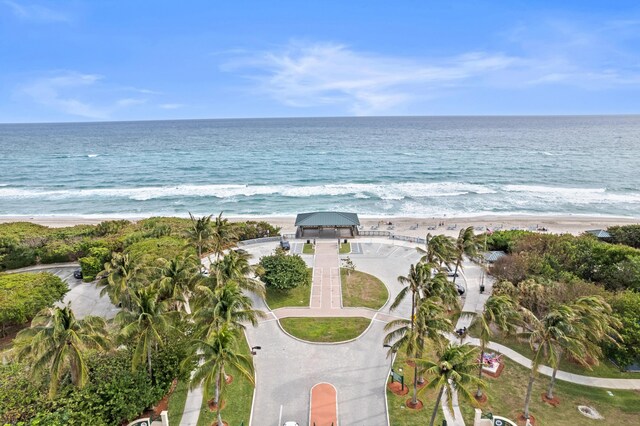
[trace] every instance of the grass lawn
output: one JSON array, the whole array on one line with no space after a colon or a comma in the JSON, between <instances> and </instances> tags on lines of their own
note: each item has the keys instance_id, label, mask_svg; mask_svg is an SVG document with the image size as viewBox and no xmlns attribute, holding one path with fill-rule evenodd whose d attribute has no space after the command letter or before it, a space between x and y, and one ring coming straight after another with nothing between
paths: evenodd
<instances>
[{"instance_id":1,"label":"grass lawn","mask_svg":"<svg viewBox=\"0 0 640 426\"><path fill-rule=\"evenodd\" d=\"M638 378L632 373L621 372L615 365L608 360L603 360L597 365L592 366L592 369L590 370L576 363L563 358L560 363L560 370L570 373L588 376L608 378ZM534 354L527 342L521 341L515 337L502 336L498 335L494 335L490 340L508 347L531 359L533 358ZM474 324L470 329L470 334L474 337L478 336L477 328Z\"/></svg>"},{"instance_id":2,"label":"grass lawn","mask_svg":"<svg viewBox=\"0 0 640 426\"><path fill-rule=\"evenodd\" d=\"M185 405L188 389L188 383L186 380L182 380L177 383L177 385L168 402L169 425L179 425L182 417Z\"/></svg>"},{"instance_id":3,"label":"grass lawn","mask_svg":"<svg viewBox=\"0 0 640 426\"><path fill-rule=\"evenodd\" d=\"M404 384L409 387L409 393L402 396L398 396L394 394L387 389L388 408L390 424L394 426L422 426L428 424L433 411L437 393L435 390L426 390L418 394L418 399L422 401L424 406L421 410L417 410L410 409L405 406L406 400L412 397L413 391L412 387L414 374L414 369L405 363L406 357L402 352L398 352L394 365L394 371L404 375ZM435 425L441 425L444 418L440 409L436 417ZM403 371L399 372L400 367ZM472 422L466 424L474 424Z\"/></svg>"},{"instance_id":4,"label":"grass lawn","mask_svg":"<svg viewBox=\"0 0 640 426\"><path fill-rule=\"evenodd\" d=\"M339 249L339 254L348 254L351 252L351 248L350 243L341 243Z\"/></svg>"},{"instance_id":5,"label":"grass lawn","mask_svg":"<svg viewBox=\"0 0 640 426\"><path fill-rule=\"evenodd\" d=\"M242 377L237 374L233 374L234 378L233 382L226 387L223 398L226 403L221 412L224 421L233 426L239 425L243 422L248 426L251 409L253 394L253 386L246 378ZM203 402L198 422L198 426L209 426L215 421L216 413L210 411L206 399ZM249 355L249 348L245 338L241 340L240 346L243 354ZM209 399L213 397L215 389L211 388ZM173 425L177 425L180 423L169 423Z\"/></svg>"},{"instance_id":6,"label":"grass lawn","mask_svg":"<svg viewBox=\"0 0 640 426\"><path fill-rule=\"evenodd\" d=\"M266 302L271 310L283 307L308 307L310 300L311 284L312 268L308 268L309 272L309 282L304 285L299 285L291 289L281 290L266 286Z\"/></svg>"},{"instance_id":7,"label":"grass lawn","mask_svg":"<svg viewBox=\"0 0 640 426\"><path fill-rule=\"evenodd\" d=\"M280 320L281 326L290 334L296 337L307 341L316 342L339 342L352 339L362 334L371 321L367 318L355 317L308 318L293 317L291 318L284 318Z\"/></svg>"},{"instance_id":8,"label":"grass lawn","mask_svg":"<svg viewBox=\"0 0 640 426\"><path fill-rule=\"evenodd\" d=\"M305 243L303 247L303 254L314 254L315 250L313 244L308 243L310 244Z\"/></svg>"},{"instance_id":9,"label":"grass lawn","mask_svg":"<svg viewBox=\"0 0 640 426\"><path fill-rule=\"evenodd\" d=\"M346 268L341 268L342 301L344 307L365 307L374 309L378 309L384 305L388 297L388 291L385 285L379 279L372 275L358 271L353 271L348 275Z\"/></svg>"},{"instance_id":10,"label":"grass lawn","mask_svg":"<svg viewBox=\"0 0 640 426\"><path fill-rule=\"evenodd\" d=\"M558 380L553 394L562 402L556 408L542 402L541 395L547 389L550 378L539 374L534 384L530 408L530 412L536 419L537 425L548 425L561 426L599 424L637 425L640 417L640 393L634 391L612 390L613 396L608 395L606 389L576 385ZM508 417L514 419L522 412L528 379L529 370L506 358L505 367L500 377L495 379L483 376L488 385L486 392L489 398L483 409L483 413L489 411L497 415ZM578 414L577 405L585 405L595 408L606 420L593 420ZM473 408L467 403L461 402L461 408L467 424L473 424Z\"/></svg>"},{"instance_id":11,"label":"grass lawn","mask_svg":"<svg viewBox=\"0 0 640 426\"><path fill-rule=\"evenodd\" d=\"M280 290L269 287L266 288L266 301L271 310L283 307L293 307L298 306L307 307L309 306L311 286L309 285L300 285L297 287L286 290Z\"/></svg>"}]
</instances>

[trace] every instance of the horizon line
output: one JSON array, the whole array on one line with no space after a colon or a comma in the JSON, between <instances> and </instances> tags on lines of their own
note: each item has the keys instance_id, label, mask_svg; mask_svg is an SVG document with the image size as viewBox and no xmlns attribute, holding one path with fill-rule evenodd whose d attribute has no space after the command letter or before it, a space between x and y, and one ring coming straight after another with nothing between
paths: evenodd
<instances>
[{"instance_id":1,"label":"horizon line","mask_svg":"<svg viewBox=\"0 0 640 426\"><path fill-rule=\"evenodd\" d=\"M253 120L278 120L301 119L364 119L389 118L544 118L557 117L561 118L580 117L640 117L640 112L636 113L611 113L589 114L488 114L457 114L453 115L449 114L437 115L392 115L352 116L348 115L340 116L285 116L263 117L228 117L206 118L179 118L157 119L106 120L82 121L44 121L22 122L0 122L0 125L27 125L32 124L36 125L49 124L105 124L149 122L174 121L230 121Z\"/></svg>"}]
</instances>

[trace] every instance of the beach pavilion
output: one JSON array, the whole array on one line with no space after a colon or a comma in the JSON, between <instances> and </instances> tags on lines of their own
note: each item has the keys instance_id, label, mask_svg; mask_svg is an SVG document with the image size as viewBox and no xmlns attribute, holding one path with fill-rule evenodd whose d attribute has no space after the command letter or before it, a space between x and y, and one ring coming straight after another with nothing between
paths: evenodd
<instances>
[{"instance_id":1,"label":"beach pavilion","mask_svg":"<svg viewBox=\"0 0 640 426\"><path fill-rule=\"evenodd\" d=\"M344 237L348 238L358 236L358 227L360 223L357 213L335 212L312 212L310 213L301 213L297 215L295 225L297 228L296 237L301 238L305 237L310 238L339 238Z\"/></svg>"}]
</instances>

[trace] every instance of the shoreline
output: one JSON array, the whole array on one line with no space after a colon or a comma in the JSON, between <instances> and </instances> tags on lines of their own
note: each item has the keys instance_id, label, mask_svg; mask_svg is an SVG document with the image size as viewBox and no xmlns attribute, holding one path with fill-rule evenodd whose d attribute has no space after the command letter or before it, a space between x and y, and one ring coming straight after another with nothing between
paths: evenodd
<instances>
[{"instance_id":1,"label":"shoreline","mask_svg":"<svg viewBox=\"0 0 640 426\"><path fill-rule=\"evenodd\" d=\"M513 214L511 215L489 215L450 217L360 216L362 230L368 231L377 226L376 230L393 232L395 234L416 237L423 237L428 233L456 236L461 228L472 226L476 229L476 233L482 233L487 228L493 230L500 229L504 230L517 229L536 231L543 228L549 233L570 233L576 235L590 229L605 229L610 226L621 225L640 224L640 218L578 215L535 215ZM94 225L106 220L120 220L124 219L134 221L140 220L153 216L133 215L128 217L118 216L75 216L19 215L10 216L0 216L0 223L17 222L29 222L51 227L63 227L84 224ZM250 220L265 221L282 228L282 233L295 233L295 216L230 216L223 216L233 222Z\"/></svg>"}]
</instances>

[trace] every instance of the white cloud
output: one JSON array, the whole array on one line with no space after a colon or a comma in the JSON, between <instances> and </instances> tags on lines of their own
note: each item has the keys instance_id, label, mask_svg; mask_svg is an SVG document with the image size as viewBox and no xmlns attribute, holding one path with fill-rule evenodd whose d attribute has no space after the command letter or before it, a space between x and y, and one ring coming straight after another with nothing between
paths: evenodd
<instances>
[{"instance_id":1,"label":"white cloud","mask_svg":"<svg viewBox=\"0 0 640 426\"><path fill-rule=\"evenodd\" d=\"M166 104L162 104L158 105L160 108L170 110L182 108L186 105L178 103L164 103Z\"/></svg>"},{"instance_id":2,"label":"white cloud","mask_svg":"<svg viewBox=\"0 0 640 426\"><path fill-rule=\"evenodd\" d=\"M69 16L59 11L53 10L44 6L35 4L19 3L17 1L3 0L2 3L11 9L12 13L17 17L24 20L40 22L70 22L71 20Z\"/></svg>"},{"instance_id":3,"label":"white cloud","mask_svg":"<svg viewBox=\"0 0 640 426\"><path fill-rule=\"evenodd\" d=\"M221 69L228 71L250 69L254 71L250 78L257 80L259 89L286 105L298 107L308 107L326 104L345 105L353 114L362 115L386 112L417 97L431 97L435 91L512 66L519 60L502 54L489 54L482 52L475 52L439 60L422 60L357 52L344 45L329 43L314 43L310 44L294 44L280 51L262 53L252 57L238 58L227 62Z\"/></svg>"},{"instance_id":4,"label":"white cloud","mask_svg":"<svg viewBox=\"0 0 640 426\"><path fill-rule=\"evenodd\" d=\"M76 116L92 119L108 119L116 111L145 103L147 100L143 98L130 98L102 99L105 92L110 94L119 90L108 86L104 81L103 76L95 74L86 74L68 71L55 73L55 75L35 79L20 88L20 92L26 95L35 102L59 112Z\"/></svg>"}]
</instances>

